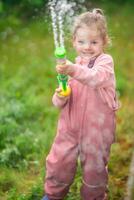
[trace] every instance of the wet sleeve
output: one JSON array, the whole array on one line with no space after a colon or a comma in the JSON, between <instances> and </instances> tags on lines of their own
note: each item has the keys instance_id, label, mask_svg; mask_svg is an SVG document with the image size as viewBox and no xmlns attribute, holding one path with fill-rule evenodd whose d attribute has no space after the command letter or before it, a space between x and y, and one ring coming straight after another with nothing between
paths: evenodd
<instances>
[{"instance_id":1,"label":"wet sleeve","mask_svg":"<svg viewBox=\"0 0 134 200\"><path fill-rule=\"evenodd\" d=\"M55 92L52 98L52 102L54 106L60 108L65 107L63 106L67 103L68 97L65 97L62 99L59 97L58 96Z\"/></svg>"},{"instance_id":2,"label":"wet sleeve","mask_svg":"<svg viewBox=\"0 0 134 200\"><path fill-rule=\"evenodd\" d=\"M107 54L106 54L99 57L96 60L93 68L88 68L87 66L83 66L78 64L74 64L73 67L72 71L74 71L69 75L71 76L75 79L79 81L83 84L85 84L89 86L94 88L97 87L105 87L111 83L111 80L113 80L114 72L114 65L113 60L111 56Z\"/></svg>"}]
</instances>

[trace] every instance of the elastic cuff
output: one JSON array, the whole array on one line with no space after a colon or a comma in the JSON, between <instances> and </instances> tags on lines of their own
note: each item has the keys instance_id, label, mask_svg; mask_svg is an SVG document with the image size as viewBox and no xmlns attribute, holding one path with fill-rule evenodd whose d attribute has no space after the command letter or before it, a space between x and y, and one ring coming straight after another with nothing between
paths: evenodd
<instances>
[{"instance_id":1,"label":"elastic cuff","mask_svg":"<svg viewBox=\"0 0 134 200\"><path fill-rule=\"evenodd\" d=\"M87 184L84 180L82 180L83 184L90 188L95 188L102 187L106 187L106 184L91 185Z\"/></svg>"},{"instance_id":2,"label":"elastic cuff","mask_svg":"<svg viewBox=\"0 0 134 200\"><path fill-rule=\"evenodd\" d=\"M69 184L63 182L59 182L55 179L54 178L54 182L59 185L69 186L71 184Z\"/></svg>"}]
</instances>

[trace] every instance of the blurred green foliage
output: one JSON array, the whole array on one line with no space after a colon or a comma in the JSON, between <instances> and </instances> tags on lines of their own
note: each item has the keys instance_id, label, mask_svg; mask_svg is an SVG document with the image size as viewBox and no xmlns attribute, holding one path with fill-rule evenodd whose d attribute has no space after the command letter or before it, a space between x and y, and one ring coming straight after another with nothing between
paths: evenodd
<instances>
[{"instance_id":1,"label":"blurred green foliage","mask_svg":"<svg viewBox=\"0 0 134 200\"><path fill-rule=\"evenodd\" d=\"M34 15L32 14L39 15L40 13L40 9L47 6L49 0L1 0L0 3L0 14L8 14L12 12L13 9L14 11L14 15L20 16L23 17L28 17ZM77 1L77 4L84 2L85 5L89 3L92 4L110 4L110 1L108 0L98 0L90 1L86 0L84 1L79 0L75 0L76 3ZM118 5L122 4L121 5L129 3L133 4L134 2L133 0L113 0L112 3L116 3L114 4ZM73 2L73 0L68 0L68 2Z\"/></svg>"},{"instance_id":2,"label":"blurred green foliage","mask_svg":"<svg viewBox=\"0 0 134 200\"><path fill-rule=\"evenodd\" d=\"M3 5L12 6L20 5L23 6L27 7L27 8L31 6L35 7L42 6L42 5L47 3L49 1L47 0L2 0L1 3L2 1Z\"/></svg>"}]
</instances>

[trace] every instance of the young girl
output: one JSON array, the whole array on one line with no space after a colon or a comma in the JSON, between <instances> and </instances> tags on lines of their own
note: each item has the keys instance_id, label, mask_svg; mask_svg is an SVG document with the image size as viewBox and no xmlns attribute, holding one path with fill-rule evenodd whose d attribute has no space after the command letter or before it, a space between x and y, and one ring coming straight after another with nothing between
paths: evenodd
<instances>
[{"instance_id":1,"label":"young girl","mask_svg":"<svg viewBox=\"0 0 134 200\"><path fill-rule=\"evenodd\" d=\"M56 68L57 72L61 74L65 74L70 76L69 85L71 88L71 95L68 97L64 97L60 95L61 89L57 88L53 98L53 104L57 107L61 108L60 118L58 124L57 134L49 154L46 160L46 172L45 189L46 195L42 200L63 200L68 192L70 186L73 182L77 166L78 157L80 158L82 173L82 179L81 196L83 200L102 200L107 199L106 194L108 179L108 172L107 167L111 144L114 142L115 134L115 112L118 108L115 91L115 84L114 65L112 57L104 52L104 48L109 43L106 20L101 9L93 9L93 11L82 14L75 20L73 35L73 45L77 52L78 56L75 64L71 63L63 66L57 65Z\"/></svg>"}]
</instances>

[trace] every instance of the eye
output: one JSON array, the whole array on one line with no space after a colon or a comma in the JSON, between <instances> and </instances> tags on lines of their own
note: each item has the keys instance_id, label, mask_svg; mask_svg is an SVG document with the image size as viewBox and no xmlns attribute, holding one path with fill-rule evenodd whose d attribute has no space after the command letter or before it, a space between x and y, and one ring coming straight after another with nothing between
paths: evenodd
<instances>
[{"instance_id":1,"label":"eye","mask_svg":"<svg viewBox=\"0 0 134 200\"><path fill-rule=\"evenodd\" d=\"M84 44L84 41L80 40L77 42L80 44Z\"/></svg>"},{"instance_id":2,"label":"eye","mask_svg":"<svg viewBox=\"0 0 134 200\"><path fill-rule=\"evenodd\" d=\"M90 43L94 44L97 44L97 41L93 41Z\"/></svg>"}]
</instances>

